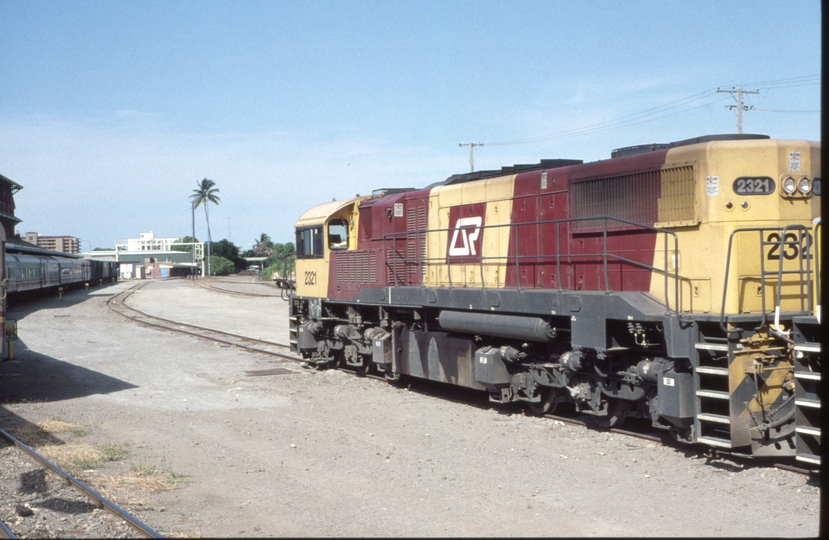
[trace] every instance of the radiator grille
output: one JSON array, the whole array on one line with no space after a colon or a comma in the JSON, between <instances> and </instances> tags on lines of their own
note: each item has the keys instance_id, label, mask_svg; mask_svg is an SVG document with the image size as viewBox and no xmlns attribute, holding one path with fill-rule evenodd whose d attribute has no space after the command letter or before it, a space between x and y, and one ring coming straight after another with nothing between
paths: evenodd
<instances>
[{"instance_id":1,"label":"radiator grille","mask_svg":"<svg viewBox=\"0 0 829 540\"><path fill-rule=\"evenodd\" d=\"M377 284L376 265L376 256L374 251L345 251L336 254L335 269L337 282L346 283Z\"/></svg>"},{"instance_id":2,"label":"radiator grille","mask_svg":"<svg viewBox=\"0 0 829 540\"><path fill-rule=\"evenodd\" d=\"M406 269L405 252L400 248L403 241L395 243L390 241L387 246L386 253L386 282L392 286L404 286L409 284Z\"/></svg>"},{"instance_id":3,"label":"radiator grille","mask_svg":"<svg viewBox=\"0 0 829 540\"><path fill-rule=\"evenodd\" d=\"M578 181L574 181L571 188L572 207L572 217L579 218L604 215L648 225L658 223L697 223L695 200L696 200L696 184L693 164L686 164L657 170L645 171L624 175ZM604 225L603 220L587 220L574 223L573 230L580 231L602 229ZM614 230L628 228L609 221L608 227Z\"/></svg>"},{"instance_id":4,"label":"radiator grille","mask_svg":"<svg viewBox=\"0 0 829 540\"><path fill-rule=\"evenodd\" d=\"M410 208L407 213L407 229L410 233L407 236L407 252L406 256L407 260L408 272L410 276L417 274L419 266L422 273L425 273L425 266L423 262L426 256L426 236L425 232L414 233L411 231L425 231L427 226L427 209L423 206L415 208Z\"/></svg>"},{"instance_id":5,"label":"radiator grille","mask_svg":"<svg viewBox=\"0 0 829 540\"><path fill-rule=\"evenodd\" d=\"M651 225L657 221L657 198L660 192L659 170L653 170L624 175L574 182L571 187L572 208L572 218L584 218L594 216L610 216L643 224ZM604 228L604 220L587 220L574 222L573 229L577 231L600 229ZM608 229L624 229L629 227L617 223L609 222Z\"/></svg>"},{"instance_id":6,"label":"radiator grille","mask_svg":"<svg viewBox=\"0 0 829 540\"><path fill-rule=\"evenodd\" d=\"M685 165L662 170L661 187L661 196L658 202L658 222L664 223L673 222L697 222L695 203L695 197L696 185L693 165Z\"/></svg>"}]
</instances>

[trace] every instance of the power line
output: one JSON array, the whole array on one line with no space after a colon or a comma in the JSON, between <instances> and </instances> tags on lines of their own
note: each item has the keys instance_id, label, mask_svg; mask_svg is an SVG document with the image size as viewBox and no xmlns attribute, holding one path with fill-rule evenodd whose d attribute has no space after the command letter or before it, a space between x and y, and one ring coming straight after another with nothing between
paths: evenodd
<instances>
[{"instance_id":1,"label":"power line","mask_svg":"<svg viewBox=\"0 0 829 540\"><path fill-rule=\"evenodd\" d=\"M819 73L818 74L810 75L791 78L763 81L747 82L726 86L759 86L767 88L774 87L778 87L782 88L807 85L820 84L821 77ZM790 86L789 86L790 83L797 83Z\"/></svg>"},{"instance_id":2,"label":"power line","mask_svg":"<svg viewBox=\"0 0 829 540\"><path fill-rule=\"evenodd\" d=\"M708 101L697 106L653 118L647 117L690 104L710 96L715 92L714 88L704 92L636 113L624 116L617 119L552 134L499 143L488 143L492 145L498 145L515 144L527 142L532 142L569 136L583 135L650 121L681 113L724 100L725 98ZM631 120L640 120L635 122Z\"/></svg>"},{"instance_id":3,"label":"power line","mask_svg":"<svg viewBox=\"0 0 829 540\"><path fill-rule=\"evenodd\" d=\"M513 140L491 143L486 143L490 146L496 146L520 144L591 134L653 121L687 112L723 101L729 98L712 99L720 89L712 88L699 93L655 107L607 121L565 131ZM744 83L738 86L759 86L763 89L776 89L820 85L820 74L748 83ZM692 107L688 106L702 100L706 101ZM666 114L661 114L675 109L680 109ZM742 93L758 93L745 91Z\"/></svg>"},{"instance_id":4,"label":"power line","mask_svg":"<svg viewBox=\"0 0 829 540\"><path fill-rule=\"evenodd\" d=\"M487 143L491 146L518 144L585 135L641 124L684 113L726 100L727 98L710 99L700 104L658 116L653 116L685 105L689 105L694 101L699 100L706 96L700 94L638 113L631 114L614 120L599 123L546 135L517 140L494 143ZM708 96L715 90L713 90L702 93Z\"/></svg>"},{"instance_id":5,"label":"power line","mask_svg":"<svg viewBox=\"0 0 829 540\"><path fill-rule=\"evenodd\" d=\"M820 113L822 110L783 110L765 109L755 108L752 110L764 112L785 113Z\"/></svg>"}]
</instances>

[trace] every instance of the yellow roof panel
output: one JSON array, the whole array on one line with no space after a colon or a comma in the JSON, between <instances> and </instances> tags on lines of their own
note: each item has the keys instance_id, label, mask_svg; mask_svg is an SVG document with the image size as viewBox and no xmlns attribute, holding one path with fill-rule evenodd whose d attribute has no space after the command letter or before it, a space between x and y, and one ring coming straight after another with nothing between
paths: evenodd
<instances>
[{"instance_id":1,"label":"yellow roof panel","mask_svg":"<svg viewBox=\"0 0 829 540\"><path fill-rule=\"evenodd\" d=\"M303 213L295 224L295 228L323 224L328 217L345 207L358 201L366 197L356 197L354 198L346 199L324 203L316 206Z\"/></svg>"}]
</instances>

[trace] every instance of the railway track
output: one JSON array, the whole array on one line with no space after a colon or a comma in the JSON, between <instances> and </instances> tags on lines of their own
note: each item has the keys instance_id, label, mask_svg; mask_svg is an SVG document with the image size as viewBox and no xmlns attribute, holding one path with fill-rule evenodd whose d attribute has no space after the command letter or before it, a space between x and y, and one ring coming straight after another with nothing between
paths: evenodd
<instances>
[{"instance_id":1,"label":"railway track","mask_svg":"<svg viewBox=\"0 0 829 540\"><path fill-rule=\"evenodd\" d=\"M773 467L809 477L810 481L819 482L819 470L799 467L790 464L765 462L751 456L712 448L701 445L690 446L675 442L668 437L664 437L647 428L648 422L629 420L625 425L632 424L631 429L611 428L607 429L594 426L580 415L573 415L543 414L544 418L570 425L586 427L592 429L605 430L611 433L648 441L663 446L695 452L697 456L712 459L728 459L740 464L745 467ZM458 403L473 404L469 396L469 391L453 386L406 378L409 388L432 394L441 399L447 399ZM515 408L516 414L530 414L526 409L516 404L507 407ZM364 377L386 381L385 377L370 372ZM362 376L351 369L341 369L355 376ZM488 402L483 407L492 405Z\"/></svg>"},{"instance_id":2,"label":"railway track","mask_svg":"<svg viewBox=\"0 0 829 540\"><path fill-rule=\"evenodd\" d=\"M270 286L267 290L271 291L268 294L244 291L238 291L226 288L215 286L218 284L226 283L227 284L252 284L254 283L268 286L268 284L261 282L224 281L202 280L193 280L190 282L197 286L210 291L239 296L260 297L280 297L280 290Z\"/></svg>"},{"instance_id":3,"label":"railway track","mask_svg":"<svg viewBox=\"0 0 829 540\"><path fill-rule=\"evenodd\" d=\"M747 466L770 466L796 473L812 478L817 476L819 471L781 463L765 463L751 456L696 445L691 448L700 456L706 456L714 459L721 458L727 458ZM639 430L630 430L610 427L609 432L645 440L674 448L688 449L688 446L677 443L666 438ZM575 418L548 414L544 417L568 424L575 425L589 426L588 422Z\"/></svg>"},{"instance_id":4,"label":"railway track","mask_svg":"<svg viewBox=\"0 0 829 540\"><path fill-rule=\"evenodd\" d=\"M142 283L108 300L107 305L115 312L138 323L173 331L241 348L246 350L275 356L303 364L307 363L300 357L285 353L290 347L286 344L265 341L152 316L129 306L124 301L148 283ZM631 429L609 428L609 432L645 440L662 445L686 449L693 448L699 455L714 458L728 458L746 465L772 466L810 477L817 476L817 471L780 463L762 463L750 456L699 446L690 447L676 443L642 429ZM429 392L439 394L442 398L469 404L470 400L455 387L443 387L436 390L427 382L407 378L413 385ZM545 414L544 417L567 424L592 427L588 422L577 417ZM341 369L354 375L385 381L385 377L371 372L360 374L350 369ZM274 296L242 293L200 285L205 289L249 296Z\"/></svg>"},{"instance_id":5,"label":"railway track","mask_svg":"<svg viewBox=\"0 0 829 540\"><path fill-rule=\"evenodd\" d=\"M303 361L299 357L287 353L290 347L286 344L252 338L218 330L179 322L151 315L127 305L126 300L133 294L150 282L143 282L109 299L106 304L112 311L139 324L184 334L243 349L252 352L260 353L294 361Z\"/></svg>"},{"instance_id":6,"label":"railway track","mask_svg":"<svg viewBox=\"0 0 829 540\"><path fill-rule=\"evenodd\" d=\"M106 510L121 520L133 529L142 535L149 538L164 538L160 534L76 478L65 471L33 449L4 430L0 429L0 438L5 439L33 460L60 477L91 500L93 505ZM0 538L17 538L12 529L8 524L0 522Z\"/></svg>"}]
</instances>

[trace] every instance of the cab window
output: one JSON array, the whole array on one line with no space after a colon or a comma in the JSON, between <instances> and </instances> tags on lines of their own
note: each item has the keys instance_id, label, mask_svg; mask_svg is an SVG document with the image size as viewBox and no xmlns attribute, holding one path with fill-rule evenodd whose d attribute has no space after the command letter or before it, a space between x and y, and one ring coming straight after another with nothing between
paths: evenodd
<instances>
[{"instance_id":1,"label":"cab window","mask_svg":"<svg viewBox=\"0 0 829 540\"><path fill-rule=\"evenodd\" d=\"M322 226L313 227L301 228L296 230L296 257L300 259L323 258L323 243Z\"/></svg>"},{"instance_id":2,"label":"cab window","mask_svg":"<svg viewBox=\"0 0 829 540\"><path fill-rule=\"evenodd\" d=\"M330 221L328 225L328 239L329 249L334 250L343 250L348 248L348 225L345 219L336 219Z\"/></svg>"}]
</instances>

